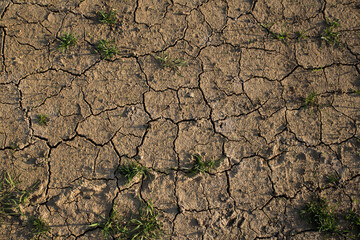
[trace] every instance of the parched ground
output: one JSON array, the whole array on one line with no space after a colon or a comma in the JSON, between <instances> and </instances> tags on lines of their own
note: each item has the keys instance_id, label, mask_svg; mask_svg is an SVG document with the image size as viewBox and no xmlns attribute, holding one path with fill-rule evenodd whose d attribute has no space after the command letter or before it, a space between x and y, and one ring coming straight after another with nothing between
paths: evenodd
<instances>
[{"instance_id":1,"label":"parched ground","mask_svg":"<svg viewBox=\"0 0 360 240\"><path fill-rule=\"evenodd\" d=\"M30 239L32 234L26 220L27 216L35 216L47 222L51 228L49 236L54 239L105 239L101 227L89 227L95 223L104 223L114 208L124 219L138 212L141 202L152 202L165 231L164 239L347 239L339 234L323 234L305 220L300 211L315 198L325 198L342 227L346 223L343 217L351 210L360 213L360 2L354 0L109 0L0 0L0 169L17 177L19 191L38 183L27 200L20 206L23 216L10 215L1 220L0 239ZM128 185L117 169L129 161L135 161L149 170L149 176L135 177ZM223 160L218 167L204 173L189 175L187 170L194 165L193 154L199 154L206 160ZM94 51L100 39L114 41L119 53L108 59L103 59ZM77 38L77 45L63 52L58 50L60 37L65 33L73 33ZM110 25L100 23L98 11L116 10L117 23ZM187 62L184 66L164 68L156 56ZM39 115L47 116L47 124L39 124ZM333 38L324 39L329 28ZM340 26L329 27L337 18Z\"/></svg>"}]
</instances>

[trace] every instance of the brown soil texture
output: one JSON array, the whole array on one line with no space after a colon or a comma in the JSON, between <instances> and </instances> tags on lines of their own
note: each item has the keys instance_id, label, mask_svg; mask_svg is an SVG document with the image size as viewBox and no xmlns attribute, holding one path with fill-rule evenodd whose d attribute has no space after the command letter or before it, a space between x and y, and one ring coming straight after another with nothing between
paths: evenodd
<instances>
[{"instance_id":1,"label":"brown soil texture","mask_svg":"<svg viewBox=\"0 0 360 240\"><path fill-rule=\"evenodd\" d=\"M142 203L151 201L166 232L161 239L225 239L347 239L339 234L322 234L299 213L313 198L325 198L339 219L350 210L360 213L360 5L357 0L0 0L0 170L13 174L19 182L16 188L24 190L39 182L21 208L22 215L8 216L0 222L0 239L32 239L32 231L25 216L36 216L47 222L51 229L47 236L52 239L105 239L101 228L88 225L105 222L114 207L124 219L137 213ZM137 176L129 184L117 169L130 160L148 169L148 175ZM194 153L206 160L223 160L220 165L206 172L190 175L187 170L194 165ZM112 40L119 52L104 60L96 51L97 42L102 39ZM77 44L59 52L60 36L72 32L77 38ZM107 12L116 10L116 23L103 25L99 20L99 11ZM167 56L169 61L187 61L182 66L164 67L156 56ZM333 27L334 41L326 41L325 33L331 21L337 21L340 26ZM39 115L46 115L47 123L39 122ZM299 32L304 34L303 38L298 37Z\"/></svg>"}]
</instances>

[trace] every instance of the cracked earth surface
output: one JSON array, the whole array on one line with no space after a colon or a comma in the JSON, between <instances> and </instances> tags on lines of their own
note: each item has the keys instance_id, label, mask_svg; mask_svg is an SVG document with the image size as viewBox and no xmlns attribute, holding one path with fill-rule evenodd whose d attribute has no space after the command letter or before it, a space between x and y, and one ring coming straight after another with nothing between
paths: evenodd
<instances>
[{"instance_id":1,"label":"cracked earth surface","mask_svg":"<svg viewBox=\"0 0 360 240\"><path fill-rule=\"evenodd\" d=\"M159 212L167 235L164 239L322 239L323 235L301 218L298 211L315 196L326 197L339 212L360 208L355 203L360 197L360 93L360 22L360 2L350 0L113 0L1 0L0 5L0 169L20 174L20 187L25 188L41 180L24 209L26 213L39 215L50 224L52 239L104 239L101 230L87 227L109 216L113 203L124 217L138 211L141 202L150 200ZM224 159L219 167L207 173L189 177L183 169L192 167L192 154L200 154L207 159ZM131 158L151 170L149 178L137 177L129 185L116 169ZM28 239L28 229L17 220L0 225L0 239ZM341 46L328 45L319 37L324 30L327 18L338 18ZM93 51L97 39L112 39L121 52L110 60L103 60ZM162 52L176 59L186 60L187 64L176 71L162 67L153 56ZM57 51L59 35L72 31L78 38L78 44L64 53ZM97 12L115 8L119 22L114 26L102 25L97 21ZM270 31L281 33L285 22L289 37L285 42L271 37L271 33L260 24L274 23ZM335 173L339 178L339 186L330 185L325 178ZM317 104L306 106L304 101L312 93L316 93ZM36 122L39 114L47 114L49 121L45 127ZM293 33L306 29L307 38L297 41ZM328 236L328 239L346 239L339 236Z\"/></svg>"}]
</instances>

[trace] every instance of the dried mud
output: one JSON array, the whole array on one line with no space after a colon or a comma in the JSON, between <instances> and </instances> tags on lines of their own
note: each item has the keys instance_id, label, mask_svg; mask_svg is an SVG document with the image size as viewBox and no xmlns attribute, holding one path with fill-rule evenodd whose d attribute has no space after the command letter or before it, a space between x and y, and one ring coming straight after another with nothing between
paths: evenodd
<instances>
[{"instance_id":1,"label":"dried mud","mask_svg":"<svg viewBox=\"0 0 360 240\"><path fill-rule=\"evenodd\" d=\"M113 205L124 217L136 213L142 202L151 200L163 223L167 239L324 239L324 235L303 219L298 212L314 197L326 197L339 214L352 209L359 212L360 184L360 93L360 20L360 2L346 0L138 0L1 0L0 7L0 169L19 176L19 188L24 189L39 181L39 185L21 209L24 213L41 217L51 226L51 239L104 239L101 229L88 226L108 218ZM31 231L22 217L15 216L1 223L0 239L30 239ZM219 167L208 173L189 176L184 169L193 166L192 154L200 154L209 160L224 159ZM148 177L136 177L130 184L115 170L130 159L151 170ZM98 39L112 39L121 52L114 57L104 61L94 50ZM321 37L326 27L326 19L339 19L340 46L326 43ZM186 60L187 64L176 69L163 68L154 56L163 52L174 59ZM60 35L71 32L78 37L78 44L65 52L58 51ZM97 12L116 9L118 21L115 25L99 24ZM48 115L48 123L42 126L37 119L40 114ZM286 40L275 39L273 33L288 32ZM295 32L306 30L307 38L296 40ZM328 183L328 176L338 176L337 185ZM317 93L314 102L306 102L311 93ZM335 234L326 239L346 239Z\"/></svg>"}]
</instances>

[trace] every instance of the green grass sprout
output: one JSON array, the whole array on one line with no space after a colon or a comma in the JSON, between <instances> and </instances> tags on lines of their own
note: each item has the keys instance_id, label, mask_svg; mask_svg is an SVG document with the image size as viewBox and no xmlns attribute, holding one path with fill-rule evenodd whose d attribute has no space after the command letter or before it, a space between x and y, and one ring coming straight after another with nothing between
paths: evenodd
<instances>
[{"instance_id":1,"label":"green grass sprout","mask_svg":"<svg viewBox=\"0 0 360 240\"><path fill-rule=\"evenodd\" d=\"M45 237L49 238L50 227L46 221L40 218L36 217L31 217L28 219L28 223L32 228L33 239L40 239L41 237Z\"/></svg>"},{"instance_id":2,"label":"green grass sprout","mask_svg":"<svg viewBox=\"0 0 360 240\"><path fill-rule=\"evenodd\" d=\"M37 117L36 121L37 119L38 124L42 126L46 126L47 125L49 121L49 117L48 116L43 114L40 114L35 117Z\"/></svg>"},{"instance_id":3,"label":"green grass sprout","mask_svg":"<svg viewBox=\"0 0 360 240\"><path fill-rule=\"evenodd\" d=\"M313 200L309 203L306 205L305 209L301 211L301 213L308 221L311 224L320 232L328 232L332 233L336 232L340 232L337 220L334 215L333 210L329 206L325 198L321 198L319 199Z\"/></svg>"},{"instance_id":4,"label":"green grass sprout","mask_svg":"<svg viewBox=\"0 0 360 240\"><path fill-rule=\"evenodd\" d=\"M106 240L110 234L118 239L141 240L145 240L160 239L164 234L163 226L162 222L158 218L159 214L154 208L150 199L146 204L141 206L137 215L130 218L126 220L120 217L113 207L111 211L110 216L104 223L95 223L88 226L94 228L101 228L103 232Z\"/></svg>"},{"instance_id":5,"label":"green grass sprout","mask_svg":"<svg viewBox=\"0 0 360 240\"><path fill-rule=\"evenodd\" d=\"M354 210L349 210L351 211L346 215L346 219L350 224L350 231L348 232L352 232L351 235L349 233L349 238L356 239L360 239L360 215L353 211Z\"/></svg>"},{"instance_id":6,"label":"green grass sprout","mask_svg":"<svg viewBox=\"0 0 360 240\"><path fill-rule=\"evenodd\" d=\"M136 162L129 162L119 167L118 170L120 174L127 178L127 184L131 182L135 176L147 176L148 172L148 170L147 168L140 165Z\"/></svg>"},{"instance_id":7,"label":"green grass sprout","mask_svg":"<svg viewBox=\"0 0 360 240\"><path fill-rule=\"evenodd\" d=\"M193 157L195 161L192 168L188 169L188 173L195 175L199 173L208 173L212 170L219 166L219 164L225 159L221 159L217 161L212 160L208 161L203 160L203 157L199 154L195 154L191 156Z\"/></svg>"},{"instance_id":8,"label":"green grass sprout","mask_svg":"<svg viewBox=\"0 0 360 240\"><path fill-rule=\"evenodd\" d=\"M303 30L302 30L300 31L295 32L295 37L299 43L302 39L306 39L309 37L305 35L307 31Z\"/></svg>"},{"instance_id":9,"label":"green grass sprout","mask_svg":"<svg viewBox=\"0 0 360 240\"><path fill-rule=\"evenodd\" d=\"M313 106L313 107L318 105L318 101L317 96L319 95L315 92L311 92L309 96L305 98L304 103L306 108L312 106Z\"/></svg>"},{"instance_id":10,"label":"green grass sprout","mask_svg":"<svg viewBox=\"0 0 360 240\"><path fill-rule=\"evenodd\" d=\"M178 72L178 68L182 66L186 66L188 62L180 59L174 59L167 55L163 52L159 55L152 55L154 58L160 62L163 68L168 68L176 72Z\"/></svg>"},{"instance_id":11,"label":"green grass sprout","mask_svg":"<svg viewBox=\"0 0 360 240\"><path fill-rule=\"evenodd\" d=\"M326 176L325 175L325 180L328 184L332 184L332 185L336 186L340 184L340 177L335 173L331 173L333 174L330 174Z\"/></svg>"},{"instance_id":12,"label":"green grass sprout","mask_svg":"<svg viewBox=\"0 0 360 240\"><path fill-rule=\"evenodd\" d=\"M37 186L40 182L37 182L25 190L18 189L17 185L21 182L16 180L11 174L7 172L3 172L0 181L0 220L11 216L18 215L22 214L20 207L21 204L25 203L28 198L30 194Z\"/></svg>"},{"instance_id":13,"label":"green grass sprout","mask_svg":"<svg viewBox=\"0 0 360 240\"><path fill-rule=\"evenodd\" d=\"M100 54L101 58L105 60L108 59L112 58L114 55L119 53L119 51L114 44L114 41L104 40L99 40L97 44L96 45L95 49L98 54Z\"/></svg>"},{"instance_id":14,"label":"green grass sprout","mask_svg":"<svg viewBox=\"0 0 360 240\"><path fill-rule=\"evenodd\" d=\"M331 20L328 18L327 17L326 22L327 26L322 34L321 39L322 39L326 41L326 43L331 44L335 46L340 46L341 44L339 40L340 36L340 34L339 32L335 32L335 29L339 27L340 25L339 20L337 19Z\"/></svg>"},{"instance_id":15,"label":"green grass sprout","mask_svg":"<svg viewBox=\"0 0 360 240\"><path fill-rule=\"evenodd\" d=\"M264 28L269 32L273 39L277 39L283 41L285 44L286 42L287 37L288 39L289 34L286 29L286 22L285 22L282 28L282 29L281 33L277 33L271 30L271 26L274 24L272 23L266 25L264 24L259 24Z\"/></svg>"},{"instance_id":16,"label":"green grass sprout","mask_svg":"<svg viewBox=\"0 0 360 240\"><path fill-rule=\"evenodd\" d=\"M117 14L115 10L112 10L108 12L100 11L98 12L99 20L100 23L105 24L112 25L116 24L117 20L116 15Z\"/></svg>"},{"instance_id":17,"label":"green grass sprout","mask_svg":"<svg viewBox=\"0 0 360 240\"><path fill-rule=\"evenodd\" d=\"M69 47L75 46L77 42L77 38L75 37L73 33L64 33L63 35L59 37L60 41L60 45L58 49L60 51L63 53L67 51Z\"/></svg>"}]
</instances>

